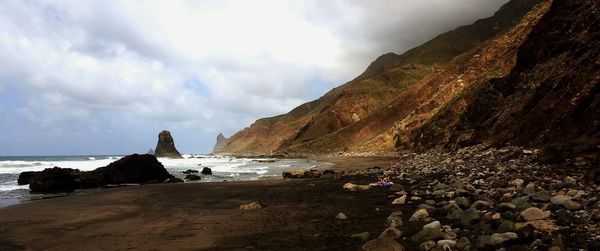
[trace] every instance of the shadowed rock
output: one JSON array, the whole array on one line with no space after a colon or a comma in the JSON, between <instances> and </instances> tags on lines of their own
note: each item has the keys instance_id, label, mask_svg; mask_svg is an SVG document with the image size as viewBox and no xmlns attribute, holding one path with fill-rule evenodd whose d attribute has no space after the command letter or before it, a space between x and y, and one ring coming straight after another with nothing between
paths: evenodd
<instances>
[{"instance_id":1,"label":"shadowed rock","mask_svg":"<svg viewBox=\"0 0 600 251\"><path fill-rule=\"evenodd\" d=\"M32 192L47 193L72 191L77 189L101 187L111 184L127 184L136 183L140 184L147 183L159 183L174 177L169 174L161 163L152 155L143 155L133 154L111 163L107 166L98 168L92 171L84 172L74 169L56 167L46 169L40 172L23 172L20 177L24 183L29 176L29 187Z\"/></svg>"},{"instance_id":2,"label":"shadowed rock","mask_svg":"<svg viewBox=\"0 0 600 251\"><path fill-rule=\"evenodd\" d=\"M178 158L182 158L182 157L179 151L177 150L175 146L174 141L169 131L165 130L164 130L159 133L157 145L155 151L155 156L158 157Z\"/></svg>"}]
</instances>

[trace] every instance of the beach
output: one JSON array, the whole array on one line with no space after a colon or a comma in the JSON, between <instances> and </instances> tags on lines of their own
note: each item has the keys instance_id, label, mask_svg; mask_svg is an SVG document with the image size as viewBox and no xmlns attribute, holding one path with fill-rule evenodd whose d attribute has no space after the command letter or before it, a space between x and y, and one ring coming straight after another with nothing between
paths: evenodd
<instances>
[{"instance_id":1,"label":"beach","mask_svg":"<svg viewBox=\"0 0 600 251\"><path fill-rule=\"evenodd\" d=\"M354 250L363 243L358 240L349 239L350 235L359 232L379 233L385 229L384 220L391 212L387 191L376 189L358 193L349 193L341 188L347 182L369 183L375 179L375 175L347 176L305 180L284 180L280 179L234 182L159 184L91 190L69 196L32 201L0 209L0 250L28 249L33 250L126 250L131 249L154 250L321 250ZM321 160L336 164L333 170L349 170L359 166L391 164L390 160L384 161L359 158L352 161L334 158ZM238 206L257 201L264 205L262 209L242 210ZM341 212L348 216L348 220L339 220L334 217Z\"/></svg>"}]
</instances>

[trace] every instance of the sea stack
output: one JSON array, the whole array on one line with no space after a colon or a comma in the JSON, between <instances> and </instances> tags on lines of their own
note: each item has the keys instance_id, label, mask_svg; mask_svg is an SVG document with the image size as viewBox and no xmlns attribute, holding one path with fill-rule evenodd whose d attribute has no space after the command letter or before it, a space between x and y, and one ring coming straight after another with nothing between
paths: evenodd
<instances>
[{"instance_id":1,"label":"sea stack","mask_svg":"<svg viewBox=\"0 0 600 251\"><path fill-rule=\"evenodd\" d=\"M220 151L225 147L228 142L229 139L225 137L222 133L219 133L216 140L216 143L213 149L213 153L219 152Z\"/></svg>"},{"instance_id":2,"label":"sea stack","mask_svg":"<svg viewBox=\"0 0 600 251\"><path fill-rule=\"evenodd\" d=\"M165 130L164 130L159 133L158 138L158 142L155 150L154 153L156 157L181 158L183 157L181 155L178 151L175 146L174 141L169 131Z\"/></svg>"}]
</instances>

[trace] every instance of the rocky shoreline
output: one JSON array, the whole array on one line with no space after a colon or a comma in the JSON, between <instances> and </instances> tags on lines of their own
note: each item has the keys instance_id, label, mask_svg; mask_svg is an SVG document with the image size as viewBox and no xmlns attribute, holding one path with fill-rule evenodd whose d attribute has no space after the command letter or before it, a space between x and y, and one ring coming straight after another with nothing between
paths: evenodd
<instances>
[{"instance_id":1,"label":"rocky shoreline","mask_svg":"<svg viewBox=\"0 0 600 251\"><path fill-rule=\"evenodd\" d=\"M587 177L594 166L591 160L581 157L560 169L537 163L538 156L537 151L518 148L493 149L482 145L462 149L455 153L434 152L417 155L405 155L395 167L386 172L401 184L390 197L390 204L402 205L388 217L388 228L382 234L398 232L403 235L394 237L396 241L377 239L369 241L363 246L363 250L385 250L369 248L385 246L387 250L398 250L402 245L409 250L489 250L500 248L510 250L600 250L600 209L598 177Z\"/></svg>"},{"instance_id":2,"label":"rocky shoreline","mask_svg":"<svg viewBox=\"0 0 600 251\"><path fill-rule=\"evenodd\" d=\"M597 250L600 246L600 210L598 178L588 179L590 171L598 165L584 155L558 167L539 163L540 151L518 148L497 149L480 145L451 153L434 151L422 154L408 154L396 159L332 158L333 170L315 175L310 171L301 175L290 172L291 176L304 179L287 179L241 182L161 184L105 189L88 193L31 202L0 209L0 250L55 248L154 249L319 250ZM386 173L395 184L387 188L368 186ZM48 232L64 231L60 237L49 238Z\"/></svg>"}]
</instances>

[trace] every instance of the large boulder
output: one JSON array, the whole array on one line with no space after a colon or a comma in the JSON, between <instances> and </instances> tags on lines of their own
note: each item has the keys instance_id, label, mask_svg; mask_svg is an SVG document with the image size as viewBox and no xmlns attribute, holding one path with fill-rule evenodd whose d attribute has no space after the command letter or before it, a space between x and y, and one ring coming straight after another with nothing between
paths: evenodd
<instances>
[{"instance_id":1,"label":"large boulder","mask_svg":"<svg viewBox=\"0 0 600 251\"><path fill-rule=\"evenodd\" d=\"M63 192L71 191L82 188L92 188L105 186L111 184L126 184L135 183L139 184L150 183L159 183L173 178L155 156L146 154L142 155L134 154L125 157L114 162L105 167L101 167L89 172L82 172L76 169L63 168L57 167L46 169L40 172L25 172L20 175L20 179L23 182L29 181L29 187L32 192L46 193Z\"/></svg>"},{"instance_id":2,"label":"large boulder","mask_svg":"<svg viewBox=\"0 0 600 251\"><path fill-rule=\"evenodd\" d=\"M53 167L55 168L48 168L40 172L38 172L30 178L29 183L29 187L32 192L67 192L75 190L79 187L77 180L79 174L79 170L67 168Z\"/></svg>"},{"instance_id":3,"label":"large boulder","mask_svg":"<svg viewBox=\"0 0 600 251\"><path fill-rule=\"evenodd\" d=\"M122 158L116 161L111 163L107 166L98 168L88 173L97 180L99 184L103 185L110 184L141 183L155 183L162 182L171 177L171 176L161 163L157 160L155 156L146 154L141 155L137 154L133 154Z\"/></svg>"},{"instance_id":4,"label":"large boulder","mask_svg":"<svg viewBox=\"0 0 600 251\"><path fill-rule=\"evenodd\" d=\"M181 154L179 152L176 148L174 142L174 141L169 131L165 130L164 130L159 133L157 145L154 153L156 157L178 158L182 158Z\"/></svg>"},{"instance_id":5,"label":"large boulder","mask_svg":"<svg viewBox=\"0 0 600 251\"><path fill-rule=\"evenodd\" d=\"M29 184L32 177L39 173L40 172L31 171L27 171L21 173L18 178L18 185L25 185Z\"/></svg>"}]
</instances>

